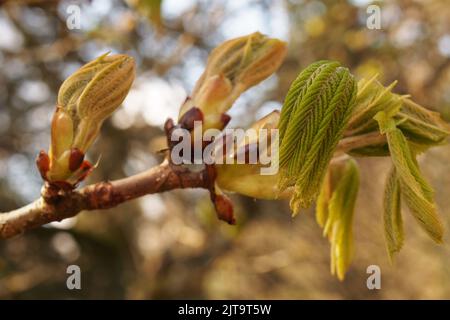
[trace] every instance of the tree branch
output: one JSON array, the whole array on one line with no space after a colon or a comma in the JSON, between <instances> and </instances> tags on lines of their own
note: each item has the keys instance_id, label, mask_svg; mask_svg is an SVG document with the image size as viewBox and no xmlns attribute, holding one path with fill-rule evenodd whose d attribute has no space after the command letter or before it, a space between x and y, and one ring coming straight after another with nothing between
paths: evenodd
<instances>
[{"instance_id":1,"label":"tree branch","mask_svg":"<svg viewBox=\"0 0 450 320\"><path fill-rule=\"evenodd\" d=\"M111 208L129 200L148 194L158 193L179 188L207 188L210 184L207 172L203 170L199 172L193 172L183 167L171 165L166 161L160 165L139 174L126 178L110 182L100 182L83 188L79 190L69 191L55 190L47 185L43 187L42 197L24 207L5 213L0 213L0 239L6 239L22 233L30 229L35 228L54 221L59 221L76 215L83 210L94 210Z\"/></svg>"},{"instance_id":2,"label":"tree branch","mask_svg":"<svg viewBox=\"0 0 450 320\"><path fill-rule=\"evenodd\" d=\"M76 190L65 191L48 185L44 185L41 198L21 208L5 213L0 213L0 239L7 239L26 231L54 221L60 221L66 218L72 217L84 210L95 210L112 208L122 203L148 194L159 193L180 188L202 188L210 190L215 178L206 169L198 172L191 171L184 167L173 165L166 161L160 165L138 174L130 177L110 182L101 182ZM345 138L340 141L335 156L336 160L341 155L354 148L385 142L385 137L378 133L369 133L358 136ZM222 204L224 199L218 199L214 198L213 201L221 219L232 223L229 217L219 213L231 211L226 208L217 207L217 203Z\"/></svg>"}]
</instances>

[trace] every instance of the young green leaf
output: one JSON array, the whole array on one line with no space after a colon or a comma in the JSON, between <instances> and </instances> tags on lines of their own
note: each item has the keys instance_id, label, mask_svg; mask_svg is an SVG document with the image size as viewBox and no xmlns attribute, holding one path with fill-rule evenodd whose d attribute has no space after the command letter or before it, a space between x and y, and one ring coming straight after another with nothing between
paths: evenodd
<instances>
[{"instance_id":1,"label":"young green leaf","mask_svg":"<svg viewBox=\"0 0 450 320\"><path fill-rule=\"evenodd\" d=\"M329 215L328 207L332 192L331 172L331 168L328 168L327 172L324 178L324 181L321 187L321 189L316 202L316 220L320 227L324 227Z\"/></svg>"},{"instance_id":2,"label":"young green leaf","mask_svg":"<svg viewBox=\"0 0 450 320\"><path fill-rule=\"evenodd\" d=\"M450 126L440 118L439 114L431 111L415 103L406 96L402 96L391 92L396 83L394 82L385 88L376 80L377 76L375 76L370 79L361 79L358 83L358 92L355 105L355 110L349 122L348 128L345 133L346 137L360 135L378 131L378 126L373 117L381 111L391 114L394 118L398 127L403 133L410 143L410 145L414 145L414 150L419 153L424 151L433 146L445 143L446 139L450 134ZM389 152L387 143L377 143L379 144L365 146L361 148L356 148L349 151L349 155L362 156L388 156Z\"/></svg>"},{"instance_id":3,"label":"young green leaf","mask_svg":"<svg viewBox=\"0 0 450 320\"><path fill-rule=\"evenodd\" d=\"M403 245L404 239L403 223L401 213L401 190L400 185L395 168L392 168L387 179L384 196L384 212L383 216L384 226L384 230L389 256L392 262L395 253L399 252Z\"/></svg>"},{"instance_id":4,"label":"young green leaf","mask_svg":"<svg viewBox=\"0 0 450 320\"><path fill-rule=\"evenodd\" d=\"M438 113L429 110L415 103L409 99L405 99L403 102L402 107L396 118L399 122L398 126L407 137L415 143L429 147L435 145L439 145L445 142L446 138L450 135L449 125L441 119Z\"/></svg>"},{"instance_id":5,"label":"young green leaf","mask_svg":"<svg viewBox=\"0 0 450 320\"><path fill-rule=\"evenodd\" d=\"M377 76L376 74L375 76L368 80L363 78L358 83L358 91L355 104L355 109L348 126L348 130L353 135L370 132L377 129L377 124L373 118L378 111L383 111L396 113L401 109L402 101L406 97L392 93L392 89L396 84L396 82L391 83L389 86L385 87L376 80Z\"/></svg>"},{"instance_id":6,"label":"young green leaf","mask_svg":"<svg viewBox=\"0 0 450 320\"><path fill-rule=\"evenodd\" d=\"M308 207L318 194L329 162L347 124L353 108L356 91L356 84L353 77L346 68L340 67L339 63L330 61L320 61L305 69L293 83L289 91L282 109L280 119L280 152L279 157L281 171L280 190L295 185L295 191L291 201L291 207L296 214L301 207Z\"/></svg>"},{"instance_id":7,"label":"young green leaf","mask_svg":"<svg viewBox=\"0 0 450 320\"><path fill-rule=\"evenodd\" d=\"M400 183L401 191L406 203L414 216L421 226L435 242L441 243L443 234L443 226L437 213L433 199L433 190L423 177L421 173L414 155L406 139L401 130L397 128L392 115L388 115L383 111L378 113L375 117L379 124L381 132L386 134L391 157Z\"/></svg>"},{"instance_id":8,"label":"young green leaf","mask_svg":"<svg viewBox=\"0 0 450 320\"><path fill-rule=\"evenodd\" d=\"M332 194L328 207L328 217L324 227L324 235L328 236L331 246L331 270L332 274L336 274L338 278L342 281L351 262L353 253L353 233L352 226L355 206L359 185L359 174L356 162L352 159L345 162L340 172L340 176L335 189Z\"/></svg>"}]
</instances>

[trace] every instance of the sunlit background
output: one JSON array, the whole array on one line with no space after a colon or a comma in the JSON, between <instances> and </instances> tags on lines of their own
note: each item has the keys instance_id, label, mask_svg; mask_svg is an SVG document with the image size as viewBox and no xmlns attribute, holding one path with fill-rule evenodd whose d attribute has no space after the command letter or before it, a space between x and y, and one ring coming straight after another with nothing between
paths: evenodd
<instances>
[{"instance_id":1,"label":"sunlit background","mask_svg":"<svg viewBox=\"0 0 450 320\"><path fill-rule=\"evenodd\" d=\"M93 160L102 159L87 183L132 175L159 163L162 157L157 153L164 141L162 126L167 117L176 118L180 104L186 98L202 71L209 51L223 40L257 31L288 41L289 53L279 72L239 98L232 110L230 127L246 127L256 119L281 106L289 85L303 67L318 59L338 59L358 77L378 73L384 85L398 79L395 92L411 95L414 100L440 113L450 121L450 5L448 0L400 0L376 2L381 8L381 30L368 30L366 9L373 1L355 0L280 0L276 1L228 0L204 1L198 0L58 1L52 0L2 1L0 6L0 212L13 209L38 198L42 183L34 164L35 155L49 145L49 128L59 86L65 78L86 62L108 51L132 55L137 61L137 78L123 105L104 126L102 134L88 156ZM313 210L306 211L292 220L287 202L258 201L234 195L238 224L233 228L217 220L205 190L186 190L144 197L107 211L82 213L75 218L52 224L11 240L0 242L0 298L111 298L142 299L175 298L279 298L287 299L346 298L382 299L391 298L450 298L450 251L448 234L444 245L435 246L406 212L406 243L394 266L389 263L385 248L381 218L381 204L384 179L390 164L387 158L359 160L363 173L356 213L355 230L356 253L346 279L342 284L329 273L329 245L314 220ZM425 174L436 190L436 200L446 225L450 226L450 146L432 150L420 159ZM82 273L82 290L69 291L66 287L66 267L72 264L80 265ZM382 290L368 290L366 268L374 263L382 269ZM69 30L66 25L70 4L81 8L81 30Z\"/></svg>"}]
</instances>

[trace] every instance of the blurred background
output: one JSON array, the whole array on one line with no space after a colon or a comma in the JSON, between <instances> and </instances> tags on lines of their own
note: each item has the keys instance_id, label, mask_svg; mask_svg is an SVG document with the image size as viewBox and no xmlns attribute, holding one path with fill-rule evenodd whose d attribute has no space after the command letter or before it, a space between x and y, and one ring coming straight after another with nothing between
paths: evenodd
<instances>
[{"instance_id":1,"label":"blurred background","mask_svg":"<svg viewBox=\"0 0 450 320\"><path fill-rule=\"evenodd\" d=\"M289 41L289 54L278 73L244 94L230 112L233 119L228 127L246 127L256 119L280 107L290 84L302 68L318 59L337 59L359 77L379 73L384 84L399 80L395 93L410 93L415 101L450 118L450 5L448 0L399 0L376 2L381 8L381 30L369 30L366 25L370 0L280 0L276 1L236 0L179 0L5 1L0 2L0 212L8 211L38 198L42 182L34 165L35 155L50 144L49 128L59 86L65 78L86 62L108 51L132 55L137 60L137 78L124 104L103 127L102 134L89 154L91 160L102 159L87 183L122 178L158 164L162 157L156 153L163 141L162 125L167 117L176 118L179 105L189 93L203 69L209 51L223 40L257 31ZM295 219L291 218L288 203L263 201L232 195L237 211L237 226L231 227L217 220L205 190L186 190L147 196L106 211L83 213L74 218L52 224L7 241L0 241L0 299L100 298L123 299L195 298L351 299L450 299L450 249L448 232L443 245L437 246L429 239L405 210L406 242L394 265L390 264L386 253L381 216L382 189L391 160L382 158L358 159L363 173L354 226L356 246L354 260L344 283L330 275L329 245L315 221L313 210L305 211ZM433 149L420 158L421 168L436 190L436 200L448 230L450 223L450 146ZM69 291L66 287L66 267L72 264L80 265L82 275L82 290ZM368 290L366 268L371 264L380 265L382 274L382 290ZM69 30L66 23L74 11L73 5L80 9L80 29Z\"/></svg>"}]
</instances>

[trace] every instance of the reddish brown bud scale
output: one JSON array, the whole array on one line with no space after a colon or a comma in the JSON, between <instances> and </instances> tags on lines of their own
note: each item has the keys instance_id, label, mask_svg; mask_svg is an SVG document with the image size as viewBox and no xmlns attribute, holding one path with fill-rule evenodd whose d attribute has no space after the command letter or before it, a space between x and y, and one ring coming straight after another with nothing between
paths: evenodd
<instances>
[{"instance_id":1,"label":"reddish brown bud scale","mask_svg":"<svg viewBox=\"0 0 450 320\"><path fill-rule=\"evenodd\" d=\"M46 179L46 174L49 170L50 166L50 159L48 155L45 151L41 150L39 153L37 158L36 159L36 164L41 176L45 181Z\"/></svg>"},{"instance_id":2,"label":"reddish brown bud scale","mask_svg":"<svg viewBox=\"0 0 450 320\"><path fill-rule=\"evenodd\" d=\"M204 115L203 117L203 113L198 107L194 107L190 109L185 113L184 113L182 117L180 118L179 123L182 128L189 130L193 130L195 121L203 121Z\"/></svg>"},{"instance_id":3,"label":"reddish brown bud scale","mask_svg":"<svg viewBox=\"0 0 450 320\"><path fill-rule=\"evenodd\" d=\"M80 176L76 182L75 181L75 186L79 184L81 182L94 170L95 166L94 166L88 161L83 161L79 169L82 172Z\"/></svg>"},{"instance_id":4,"label":"reddish brown bud scale","mask_svg":"<svg viewBox=\"0 0 450 320\"><path fill-rule=\"evenodd\" d=\"M235 225L236 223L233 212L233 206L231 201L227 196L222 194L223 195L215 195L213 200L217 215L219 219L224 221L231 225Z\"/></svg>"},{"instance_id":5,"label":"reddish brown bud scale","mask_svg":"<svg viewBox=\"0 0 450 320\"><path fill-rule=\"evenodd\" d=\"M236 224L236 219L235 221L234 214L233 205L230 199L225 195L221 193L219 194L216 192L221 192L220 189L216 189L215 179L217 175L215 167L212 165L206 165L205 170L206 176L205 176L210 194L210 198L214 205L216 212L218 218L232 225Z\"/></svg>"},{"instance_id":6,"label":"reddish brown bud scale","mask_svg":"<svg viewBox=\"0 0 450 320\"><path fill-rule=\"evenodd\" d=\"M170 137L170 134L174 128L175 127L173 119L169 118L165 121L164 125L164 129L166 136Z\"/></svg>"},{"instance_id":7,"label":"reddish brown bud scale","mask_svg":"<svg viewBox=\"0 0 450 320\"><path fill-rule=\"evenodd\" d=\"M69 164L69 168L72 172L77 170L82 164L83 163L85 154L80 150L77 148L72 148L70 151Z\"/></svg>"},{"instance_id":8,"label":"reddish brown bud scale","mask_svg":"<svg viewBox=\"0 0 450 320\"><path fill-rule=\"evenodd\" d=\"M230 121L232 117L227 114L223 113L220 118L223 125L222 129L226 127Z\"/></svg>"}]
</instances>

